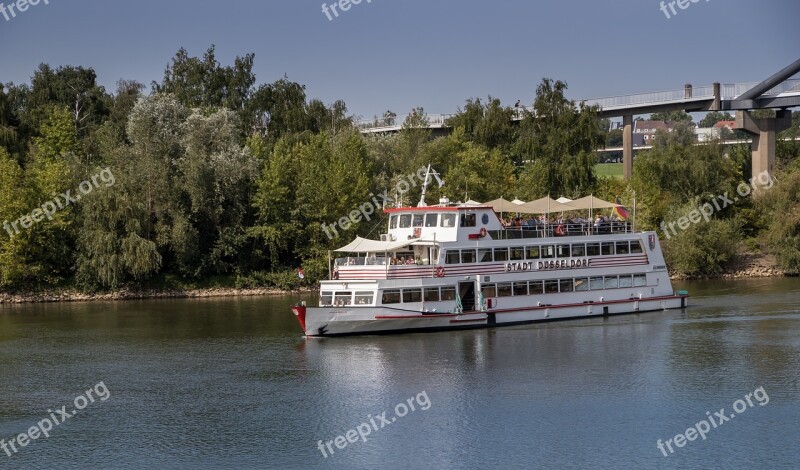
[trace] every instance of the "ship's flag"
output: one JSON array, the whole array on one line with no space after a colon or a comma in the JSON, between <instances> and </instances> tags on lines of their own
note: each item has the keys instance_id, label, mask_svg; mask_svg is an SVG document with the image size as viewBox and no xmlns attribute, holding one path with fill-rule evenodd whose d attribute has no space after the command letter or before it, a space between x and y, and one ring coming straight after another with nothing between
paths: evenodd
<instances>
[{"instance_id":1,"label":"ship's flag","mask_svg":"<svg viewBox=\"0 0 800 470\"><path fill-rule=\"evenodd\" d=\"M627 221L629 215L628 211L621 203L617 196L614 203L618 205L613 208L612 213L615 215L622 221Z\"/></svg>"},{"instance_id":2,"label":"ship's flag","mask_svg":"<svg viewBox=\"0 0 800 470\"><path fill-rule=\"evenodd\" d=\"M298 268L298 270L297 274L299 278L301 280L305 278L305 275L303 270L301 269L303 268Z\"/></svg>"}]
</instances>

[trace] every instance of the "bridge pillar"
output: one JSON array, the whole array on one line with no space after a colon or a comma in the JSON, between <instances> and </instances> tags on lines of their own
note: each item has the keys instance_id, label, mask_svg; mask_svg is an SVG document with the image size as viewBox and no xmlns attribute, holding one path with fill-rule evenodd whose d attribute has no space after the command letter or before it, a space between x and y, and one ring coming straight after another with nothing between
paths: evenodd
<instances>
[{"instance_id":1,"label":"bridge pillar","mask_svg":"<svg viewBox=\"0 0 800 470\"><path fill-rule=\"evenodd\" d=\"M787 110L777 110L775 118L753 118L750 111L736 111L735 129L742 130L753 135L751 144L752 156L752 168L751 175L755 180L763 171L771 175L775 161L777 133L787 129L791 126L791 112Z\"/></svg>"},{"instance_id":2,"label":"bridge pillar","mask_svg":"<svg viewBox=\"0 0 800 470\"><path fill-rule=\"evenodd\" d=\"M633 165L633 115L623 115L623 175L625 179L630 179L632 175Z\"/></svg>"}]
</instances>

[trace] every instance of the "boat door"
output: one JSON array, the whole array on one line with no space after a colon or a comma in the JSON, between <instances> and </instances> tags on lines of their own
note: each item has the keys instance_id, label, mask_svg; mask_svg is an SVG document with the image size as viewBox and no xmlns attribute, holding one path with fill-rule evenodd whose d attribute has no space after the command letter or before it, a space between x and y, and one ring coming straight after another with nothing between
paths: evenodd
<instances>
[{"instance_id":1,"label":"boat door","mask_svg":"<svg viewBox=\"0 0 800 470\"><path fill-rule=\"evenodd\" d=\"M476 297L475 281L465 281L463 282L459 282L459 296L462 303L462 307L464 312L468 312L475 311L475 295Z\"/></svg>"}]
</instances>

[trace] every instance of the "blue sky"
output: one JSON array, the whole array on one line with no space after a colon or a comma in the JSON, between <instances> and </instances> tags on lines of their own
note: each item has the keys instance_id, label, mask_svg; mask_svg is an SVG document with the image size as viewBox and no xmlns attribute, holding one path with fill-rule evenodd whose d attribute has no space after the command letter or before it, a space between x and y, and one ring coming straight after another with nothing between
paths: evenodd
<instances>
[{"instance_id":1,"label":"blue sky","mask_svg":"<svg viewBox=\"0 0 800 470\"><path fill-rule=\"evenodd\" d=\"M49 4L40 3L8 21L0 14L0 82L27 82L38 64L92 66L103 85L112 91L118 78L133 79L146 83L163 78L163 70L180 46L198 56L215 43L219 60L227 66L237 54L256 53L255 71L260 83L273 81L284 76L307 86L308 95L328 102L345 99L351 113L368 118L389 109L404 115L414 106L422 106L430 113L453 113L469 97L493 95L512 105L517 98L529 103L542 76L567 81L571 98L588 98L681 88L686 83L700 84L758 81L800 57L800 3L796 0L701 0L667 19L656 0L380 0L364 1L330 21L322 11L323 0L136 0L49 0Z\"/></svg>"}]
</instances>

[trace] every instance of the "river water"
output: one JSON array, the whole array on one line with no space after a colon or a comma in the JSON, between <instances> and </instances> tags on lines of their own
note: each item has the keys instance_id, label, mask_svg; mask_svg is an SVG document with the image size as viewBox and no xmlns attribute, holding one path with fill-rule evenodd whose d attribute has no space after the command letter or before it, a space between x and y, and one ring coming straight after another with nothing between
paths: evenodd
<instances>
[{"instance_id":1,"label":"river water","mask_svg":"<svg viewBox=\"0 0 800 470\"><path fill-rule=\"evenodd\" d=\"M0 449L0 468L260 468L291 469L460 468L798 468L800 438L800 280L780 279L675 283L675 288L691 291L690 309L496 329L392 336L304 339L288 308L298 297L168 300L0 306L0 436L12 457ZM44 437L47 421L58 422ZM27 439L17 437L37 426ZM74 415L65 421L59 410Z\"/></svg>"}]
</instances>

